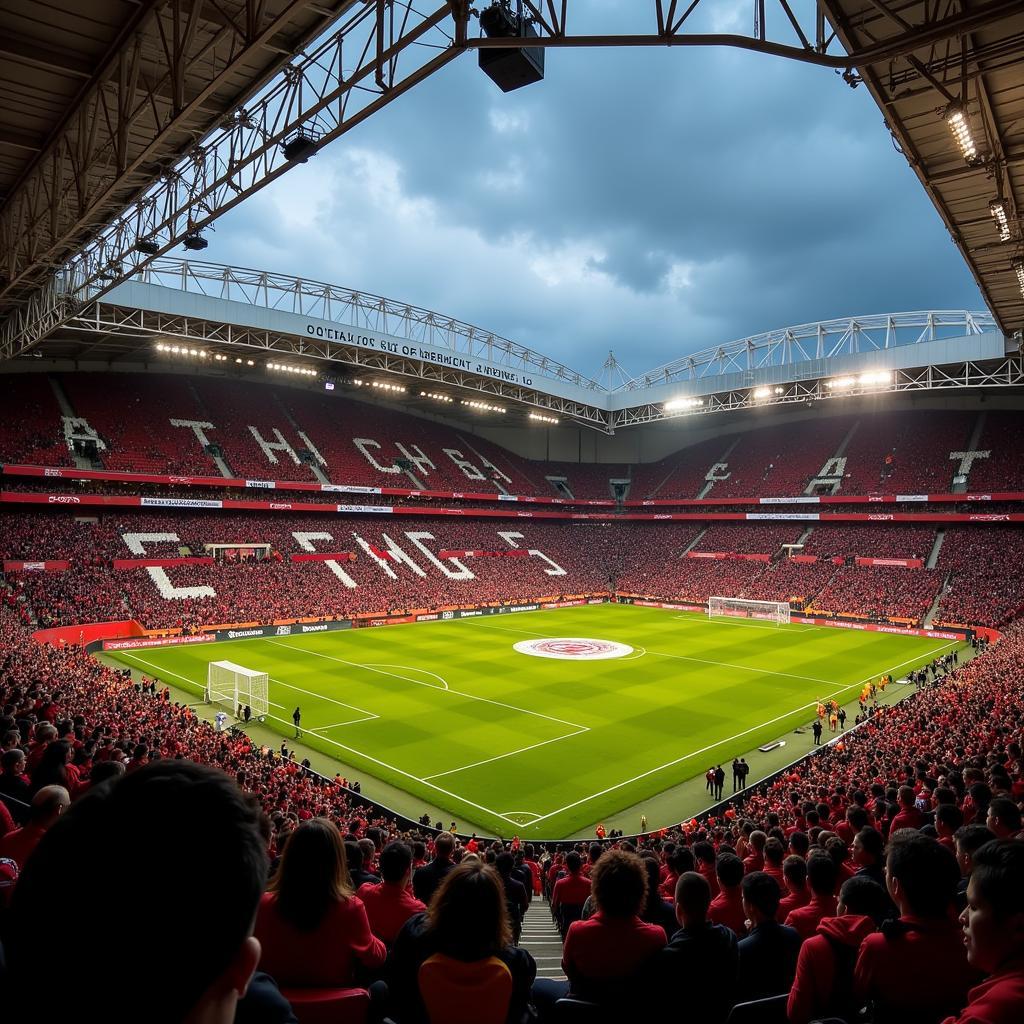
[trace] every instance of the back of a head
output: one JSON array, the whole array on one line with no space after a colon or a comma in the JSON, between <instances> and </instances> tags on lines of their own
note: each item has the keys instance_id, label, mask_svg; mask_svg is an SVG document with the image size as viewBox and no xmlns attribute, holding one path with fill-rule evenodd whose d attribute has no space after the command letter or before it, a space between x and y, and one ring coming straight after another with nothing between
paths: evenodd
<instances>
[{"instance_id":1,"label":"back of a head","mask_svg":"<svg viewBox=\"0 0 1024 1024\"><path fill-rule=\"evenodd\" d=\"M891 838L887 852L886 868L888 877L897 881L907 910L918 916L938 918L946 914L953 900L960 873L954 855L938 842L912 830L901 830Z\"/></svg>"},{"instance_id":2,"label":"back of a head","mask_svg":"<svg viewBox=\"0 0 1024 1024\"><path fill-rule=\"evenodd\" d=\"M677 875L681 875L686 872L695 870L696 860L692 850L688 847L681 845L673 850L669 858L669 866Z\"/></svg>"},{"instance_id":3,"label":"back of a head","mask_svg":"<svg viewBox=\"0 0 1024 1024\"><path fill-rule=\"evenodd\" d=\"M645 903L647 895L647 873L639 857L619 850L611 850L602 855L594 867L591 875L593 899L600 911L608 917L623 919L637 915Z\"/></svg>"},{"instance_id":4,"label":"back of a head","mask_svg":"<svg viewBox=\"0 0 1024 1024\"><path fill-rule=\"evenodd\" d=\"M350 896L352 891L347 862L349 843L343 843L339 830L330 819L314 818L303 822L289 835L269 889L277 895L276 910L283 918L300 930L311 931L317 927L333 904Z\"/></svg>"},{"instance_id":5,"label":"back of a head","mask_svg":"<svg viewBox=\"0 0 1024 1024\"><path fill-rule=\"evenodd\" d=\"M582 859L579 853L572 849L565 857L565 868L572 874L576 874L580 872L582 865Z\"/></svg>"},{"instance_id":6,"label":"back of a head","mask_svg":"<svg viewBox=\"0 0 1024 1024\"><path fill-rule=\"evenodd\" d=\"M775 879L763 871L756 871L745 875L742 881L742 894L744 901L761 913L767 920L774 920L781 896L779 885Z\"/></svg>"},{"instance_id":7,"label":"back of a head","mask_svg":"<svg viewBox=\"0 0 1024 1024\"><path fill-rule=\"evenodd\" d=\"M766 862L774 867L781 867L785 857L785 849L781 841L774 837L770 837L764 845L764 856Z\"/></svg>"},{"instance_id":8,"label":"back of a head","mask_svg":"<svg viewBox=\"0 0 1024 1024\"><path fill-rule=\"evenodd\" d=\"M363 862L363 851L358 841L349 839L344 841L344 850L347 867L350 872L357 872L362 870Z\"/></svg>"},{"instance_id":9,"label":"back of a head","mask_svg":"<svg viewBox=\"0 0 1024 1024\"><path fill-rule=\"evenodd\" d=\"M710 886L705 877L698 872L685 872L677 879L675 894L675 899L678 910L688 921L699 922L706 918L711 901L711 893Z\"/></svg>"},{"instance_id":10,"label":"back of a head","mask_svg":"<svg viewBox=\"0 0 1024 1024\"><path fill-rule=\"evenodd\" d=\"M512 870L515 865L515 858L509 851L503 851L497 855L495 862L495 866L500 875L504 877L510 876Z\"/></svg>"},{"instance_id":11,"label":"back of a head","mask_svg":"<svg viewBox=\"0 0 1024 1024\"><path fill-rule=\"evenodd\" d=\"M413 853L410 847L406 843L399 841L395 841L386 845L381 852L379 858L379 865L381 877L385 882L394 883L401 882L412 865Z\"/></svg>"},{"instance_id":12,"label":"back of a head","mask_svg":"<svg viewBox=\"0 0 1024 1024\"><path fill-rule=\"evenodd\" d=\"M67 789L60 785L46 785L39 789L32 798L30 813L30 821L36 824L49 826L62 814L66 811L70 804L70 796Z\"/></svg>"},{"instance_id":13,"label":"back of a head","mask_svg":"<svg viewBox=\"0 0 1024 1024\"><path fill-rule=\"evenodd\" d=\"M815 851L807 859L807 873L808 883L813 893L820 896L829 896L834 893L838 877L838 867L835 860L823 851Z\"/></svg>"},{"instance_id":14,"label":"back of a head","mask_svg":"<svg viewBox=\"0 0 1024 1024\"><path fill-rule=\"evenodd\" d=\"M468 858L448 873L434 894L427 912L427 928L438 951L462 960L473 961L495 955L512 941L503 885L497 871L477 858Z\"/></svg>"},{"instance_id":15,"label":"back of a head","mask_svg":"<svg viewBox=\"0 0 1024 1024\"><path fill-rule=\"evenodd\" d=\"M736 854L725 853L718 857L716 863L716 874L721 886L731 888L739 886L744 874L743 862Z\"/></svg>"},{"instance_id":16,"label":"back of a head","mask_svg":"<svg viewBox=\"0 0 1024 1024\"><path fill-rule=\"evenodd\" d=\"M785 879L794 886L801 887L806 883L807 877L807 866L806 861L801 857L793 854L786 857L783 863L783 871Z\"/></svg>"},{"instance_id":17,"label":"back of a head","mask_svg":"<svg viewBox=\"0 0 1024 1024\"><path fill-rule=\"evenodd\" d=\"M887 893L877 882L865 876L853 876L845 881L841 887L839 901L847 914L871 917L877 925L884 920L891 906Z\"/></svg>"},{"instance_id":18,"label":"back of a head","mask_svg":"<svg viewBox=\"0 0 1024 1024\"><path fill-rule=\"evenodd\" d=\"M259 810L223 772L184 761L163 761L91 790L50 828L27 863L14 892L6 944L10 989L4 1009L11 1019L38 1019L41 1007L49 1020L79 1020L85 1006L106 1014L116 1007L133 1008L151 1024L178 1024L232 963L250 932L266 876L267 854L259 829ZM147 928L145 941L77 943L73 957L60 955L64 940L58 922L78 922L93 929L105 922L159 922L159 927Z\"/></svg>"},{"instance_id":19,"label":"back of a head","mask_svg":"<svg viewBox=\"0 0 1024 1024\"><path fill-rule=\"evenodd\" d=\"M455 846L455 839L450 833L442 832L435 838L434 845L436 858L441 860L450 859Z\"/></svg>"}]
</instances>

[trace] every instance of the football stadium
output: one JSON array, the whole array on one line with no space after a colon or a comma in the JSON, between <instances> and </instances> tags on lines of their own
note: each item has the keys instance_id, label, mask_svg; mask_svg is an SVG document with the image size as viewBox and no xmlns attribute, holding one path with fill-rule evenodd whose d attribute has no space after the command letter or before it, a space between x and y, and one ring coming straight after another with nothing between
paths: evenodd
<instances>
[{"instance_id":1,"label":"football stadium","mask_svg":"<svg viewBox=\"0 0 1024 1024\"><path fill-rule=\"evenodd\" d=\"M1019 2L848 0L606 3L229 0L16 0L0 9L0 1019L58 1020L115 1006L160 1024L600 1024L637 1011L713 1024L1007 1024L1024 1019L1024 14ZM800 67L786 102L816 104L813 80L852 89L878 137L843 128L865 150L893 145L903 184L877 181L835 141L837 195L806 195L807 221L778 230L803 172L779 172L778 147L758 154L762 193L716 212L749 266L762 259L759 212L777 250L757 285L713 282L723 254L670 259L638 212L680 141L634 81L688 60L707 77L691 130L693 173L726 189L734 138L788 118L781 108L733 122L726 80L775 104L781 80L749 69ZM639 116L599 122L613 141L603 193L582 82L598 94L614 85ZM543 232L540 179L561 211L577 204L608 250ZM436 191L416 195L381 140L406 150ZM445 312L382 293L411 265L413 295L436 294ZM867 241L873 267L858 275L829 246ZM923 297L935 308L858 312L879 295ZM479 89L491 135L477 140L462 103ZM685 197L661 213L673 230L707 212ZM557 196L558 162L572 151L588 172ZM461 165L505 142L508 161L467 177ZM948 309L945 273L954 273L976 308ZM634 179L623 186L620 159L639 138ZM895 239L916 201L920 238Z\"/></svg>"}]
</instances>

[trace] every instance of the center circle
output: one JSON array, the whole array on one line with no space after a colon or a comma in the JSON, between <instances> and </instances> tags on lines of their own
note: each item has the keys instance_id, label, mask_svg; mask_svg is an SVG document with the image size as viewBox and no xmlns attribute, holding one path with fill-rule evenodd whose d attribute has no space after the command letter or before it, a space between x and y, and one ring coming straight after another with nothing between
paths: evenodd
<instances>
[{"instance_id":1,"label":"center circle","mask_svg":"<svg viewBox=\"0 0 1024 1024\"><path fill-rule=\"evenodd\" d=\"M513 649L519 653L531 656L564 660L603 660L620 658L633 653L634 648L628 645L612 641L587 638L547 638L536 640L525 640L513 644Z\"/></svg>"}]
</instances>

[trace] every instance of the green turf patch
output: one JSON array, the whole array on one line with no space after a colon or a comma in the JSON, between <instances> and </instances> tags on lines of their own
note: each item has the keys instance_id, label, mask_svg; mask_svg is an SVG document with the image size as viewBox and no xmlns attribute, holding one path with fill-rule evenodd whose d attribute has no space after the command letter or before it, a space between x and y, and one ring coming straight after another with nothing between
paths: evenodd
<instances>
[{"instance_id":1,"label":"green turf patch","mask_svg":"<svg viewBox=\"0 0 1024 1024\"><path fill-rule=\"evenodd\" d=\"M290 737L292 709L302 706L304 742L359 769L370 797L374 776L449 811L458 821L495 834L556 838L679 784L810 721L818 698L855 699L862 683L889 671L896 677L954 646L948 641L859 631L716 619L627 606L605 605L457 621L115 653L117 660L201 696L209 662L224 659L270 674L271 726ZM634 653L609 660L560 660L528 656L513 649L518 641L549 638L586 638L629 645Z\"/></svg>"}]
</instances>

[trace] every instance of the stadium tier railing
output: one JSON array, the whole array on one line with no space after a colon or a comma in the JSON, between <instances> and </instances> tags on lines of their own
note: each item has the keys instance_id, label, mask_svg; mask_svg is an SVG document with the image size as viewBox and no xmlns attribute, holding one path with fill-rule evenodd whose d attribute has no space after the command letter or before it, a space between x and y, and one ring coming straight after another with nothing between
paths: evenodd
<instances>
[{"instance_id":1,"label":"stadium tier railing","mask_svg":"<svg viewBox=\"0 0 1024 1024\"><path fill-rule=\"evenodd\" d=\"M52 479L116 483L134 483L161 486L357 494L395 497L609 508L621 506L630 508L806 505L971 504L985 505L997 502L1024 503L1024 490L917 493L888 493L769 496L724 496L629 499L619 502L609 499L554 497L526 494L498 494L492 491L421 489L266 478L252 478L105 470L88 470L67 466L2 463L0 473L9 478Z\"/></svg>"}]
</instances>

